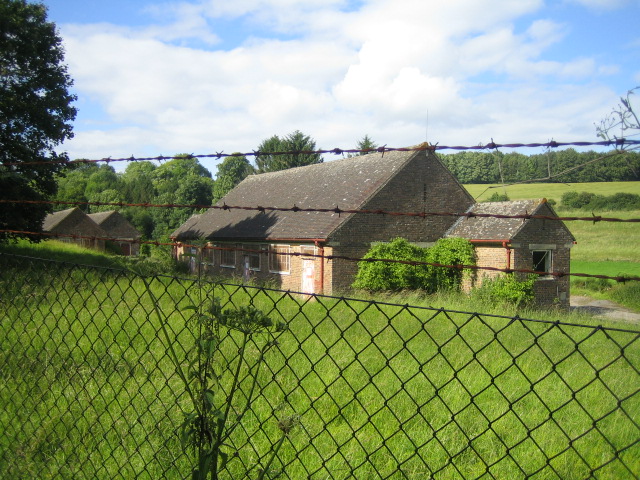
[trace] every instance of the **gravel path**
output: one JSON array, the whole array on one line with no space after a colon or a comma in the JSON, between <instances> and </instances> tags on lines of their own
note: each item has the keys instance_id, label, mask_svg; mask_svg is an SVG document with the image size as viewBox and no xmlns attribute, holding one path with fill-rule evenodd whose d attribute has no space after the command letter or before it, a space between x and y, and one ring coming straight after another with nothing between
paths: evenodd
<instances>
[{"instance_id":1,"label":"gravel path","mask_svg":"<svg viewBox=\"0 0 640 480\"><path fill-rule=\"evenodd\" d=\"M602 318L620 320L640 325L640 313L635 312L611 301L607 300L599 300L584 296L571 296L570 303L572 310L585 311L590 313L597 317Z\"/></svg>"}]
</instances>

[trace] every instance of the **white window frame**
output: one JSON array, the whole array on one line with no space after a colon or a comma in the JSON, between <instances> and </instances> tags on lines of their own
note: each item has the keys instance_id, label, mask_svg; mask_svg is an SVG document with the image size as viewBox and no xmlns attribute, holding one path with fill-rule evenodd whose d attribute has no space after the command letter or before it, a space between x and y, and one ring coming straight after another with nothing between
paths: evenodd
<instances>
[{"instance_id":1,"label":"white window frame","mask_svg":"<svg viewBox=\"0 0 640 480\"><path fill-rule=\"evenodd\" d=\"M291 270L291 246L288 244L273 244L269 246L269 273L286 274L290 274ZM275 266L280 267L282 266L280 260L284 259L286 270L279 269L274 269L274 259L275 261ZM279 249L284 250L282 251L280 253ZM286 252L284 251L286 248Z\"/></svg>"}]
</instances>

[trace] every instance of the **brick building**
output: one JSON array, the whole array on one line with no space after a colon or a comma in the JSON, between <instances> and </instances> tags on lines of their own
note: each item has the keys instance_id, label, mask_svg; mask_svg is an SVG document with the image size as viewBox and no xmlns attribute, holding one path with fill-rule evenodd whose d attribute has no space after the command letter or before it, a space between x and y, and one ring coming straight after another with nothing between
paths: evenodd
<instances>
[{"instance_id":1,"label":"brick building","mask_svg":"<svg viewBox=\"0 0 640 480\"><path fill-rule=\"evenodd\" d=\"M185 243L197 239L205 239L215 246L229 250L204 249L208 271L214 275L223 274L275 282L280 288L307 293L334 294L349 288L357 271L357 262L337 259L324 261L309 255L331 255L361 258L375 242L384 242L399 237L425 246L441 238L457 219L449 216L420 217L322 212L264 211L231 209L227 210L212 209L203 214L193 216L172 234L172 239ZM431 150L376 153L248 177L220 200L218 205L312 208L382 210L404 212L443 211L464 212L474 204L473 199L439 160ZM176 247L174 254L179 258L189 247Z\"/></svg>"},{"instance_id":2,"label":"brick building","mask_svg":"<svg viewBox=\"0 0 640 480\"><path fill-rule=\"evenodd\" d=\"M324 212L212 209L203 214L193 216L171 235L175 241L187 244L201 238L219 249L204 249L203 261L208 273L271 281L281 288L298 292L334 294L349 289L357 271L357 262L340 259L322 261L313 255L361 258L373 244L401 237L421 246L429 246L444 236L456 236L470 239L476 247L479 265L502 268L531 269L536 265L549 271L553 268L568 271L569 251L574 239L562 222L555 221L435 216L422 217ZM405 212L466 212L510 214L533 213L556 215L545 201L522 201L475 204L474 200L431 150L376 153L248 177L218 202L217 206L232 206L329 209ZM543 277L536 283L536 293L541 304L568 303L568 277L560 279ZM190 261L194 270L198 263L197 257L183 254L198 253L196 247L180 245L173 250L175 256Z\"/></svg>"},{"instance_id":3,"label":"brick building","mask_svg":"<svg viewBox=\"0 0 640 480\"><path fill-rule=\"evenodd\" d=\"M461 217L446 234L446 236L466 238L474 244L478 266L520 270L534 270L538 272L570 271L570 250L575 243L575 239L563 222L557 220L483 217ZM469 212L476 214L505 215L536 215L552 217L558 216L545 199L501 202L480 203L470 207ZM569 294L570 280L568 276L562 277L539 275L534 287L536 300L539 305L557 305L565 308L569 306ZM498 271L480 270L474 280L475 286L482 283L483 278L499 275Z\"/></svg>"},{"instance_id":4,"label":"brick building","mask_svg":"<svg viewBox=\"0 0 640 480\"><path fill-rule=\"evenodd\" d=\"M60 235L54 239L67 243L74 243L84 247L104 251L105 247L105 242L102 238L107 237L106 232L82 211L78 207L68 209L51 213L46 216L43 223L43 231Z\"/></svg>"},{"instance_id":5,"label":"brick building","mask_svg":"<svg viewBox=\"0 0 640 480\"><path fill-rule=\"evenodd\" d=\"M115 210L108 211L89 214L87 215L104 230L108 238L112 238L114 243L118 245L123 255L138 255L139 251L139 241L142 235L125 217Z\"/></svg>"}]
</instances>

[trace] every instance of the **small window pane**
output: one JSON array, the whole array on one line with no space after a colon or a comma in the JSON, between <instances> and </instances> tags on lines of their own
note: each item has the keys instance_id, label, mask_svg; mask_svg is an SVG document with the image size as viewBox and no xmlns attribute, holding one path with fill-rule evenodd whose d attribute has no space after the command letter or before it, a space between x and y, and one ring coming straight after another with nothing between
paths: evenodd
<instances>
[{"instance_id":1,"label":"small window pane","mask_svg":"<svg viewBox=\"0 0 640 480\"><path fill-rule=\"evenodd\" d=\"M235 268L236 264L236 250L234 245L224 244L220 247L225 249L220 251L220 266L224 267Z\"/></svg>"},{"instance_id":2,"label":"small window pane","mask_svg":"<svg viewBox=\"0 0 640 480\"><path fill-rule=\"evenodd\" d=\"M273 245L270 247L269 260L269 269L273 272L286 273L290 272L290 264L289 245Z\"/></svg>"}]
</instances>

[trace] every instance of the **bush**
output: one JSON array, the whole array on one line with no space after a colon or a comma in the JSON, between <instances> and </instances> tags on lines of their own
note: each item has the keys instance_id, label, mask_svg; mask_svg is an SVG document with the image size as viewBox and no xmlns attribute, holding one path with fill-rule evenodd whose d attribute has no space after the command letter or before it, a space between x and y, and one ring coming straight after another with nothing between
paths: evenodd
<instances>
[{"instance_id":1,"label":"bush","mask_svg":"<svg viewBox=\"0 0 640 480\"><path fill-rule=\"evenodd\" d=\"M421 289L431 293L439 289L448 289L459 288L465 272L461 269L394 263L367 261L367 259L386 259L413 262L437 263L444 265L470 265L475 264L475 255L473 247L468 240L457 238L439 239L433 247L426 249L410 243L406 239L397 238L389 243L381 243L373 246L358 264L359 269L352 287L369 291L395 291L407 289Z\"/></svg>"},{"instance_id":2,"label":"bush","mask_svg":"<svg viewBox=\"0 0 640 480\"><path fill-rule=\"evenodd\" d=\"M482 301L490 303L512 304L518 306L526 306L532 304L534 299L534 286L536 279L536 275L529 275L526 280L517 280L515 274L511 274L501 275L494 278L484 278L482 285L474 290L473 295Z\"/></svg>"},{"instance_id":3,"label":"bush","mask_svg":"<svg viewBox=\"0 0 640 480\"><path fill-rule=\"evenodd\" d=\"M571 191L563 194L561 200L562 206L566 208L600 210L625 210L640 209L640 195L620 192L609 196L602 195L598 195L588 192L581 192Z\"/></svg>"},{"instance_id":4,"label":"bush","mask_svg":"<svg viewBox=\"0 0 640 480\"><path fill-rule=\"evenodd\" d=\"M358 270L353 287L359 289L374 291L388 290L395 291L406 289L413 289L424 288L428 275L426 266L419 266L397 263L366 261L368 259L382 259L426 262L426 250L401 238L397 238L389 243L381 243L373 246L358 264Z\"/></svg>"},{"instance_id":5,"label":"bush","mask_svg":"<svg viewBox=\"0 0 640 480\"><path fill-rule=\"evenodd\" d=\"M427 249L427 262L445 265L475 265L476 261L474 248L468 240L460 238L444 238L437 241L431 248ZM458 289L460 286L465 275L470 275L471 271L461 269L438 267L430 267L429 271L430 275L430 290L431 292L441 289Z\"/></svg>"},{"instance_id":6,"label":"bush","mask_svg":"<svg viewBox=\"0 0 640 480\"><path fill-rule=\"evenodd\" d=\"M485 202L492 202L509 201L510 199L506 193L504 193L494 192L491 196L486 199Z\"/></svg>"}]
</instances>

